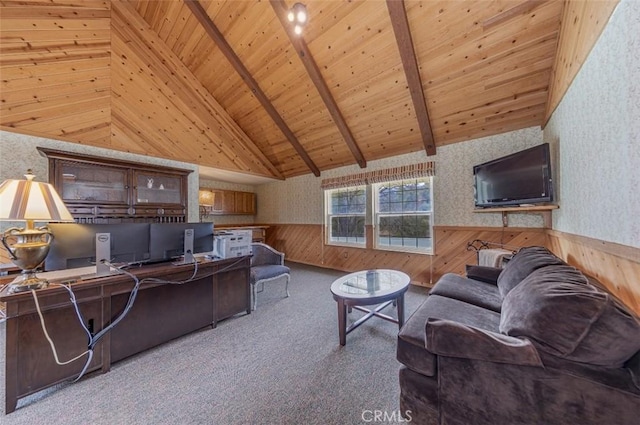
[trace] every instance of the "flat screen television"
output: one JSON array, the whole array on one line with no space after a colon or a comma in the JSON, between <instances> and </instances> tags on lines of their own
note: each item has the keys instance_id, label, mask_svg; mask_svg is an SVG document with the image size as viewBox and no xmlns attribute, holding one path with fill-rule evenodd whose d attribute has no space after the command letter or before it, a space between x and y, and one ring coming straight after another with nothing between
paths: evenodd
<instances>
[{"instance_id":1,"label":"flat screen television","mask_svg":"<svg viewBox=\"0 0 640 425\"><path fill-rule=\"evenodd\" d=\"M213 231L214 227L213 223L152 223L150 226L150 237L149 241L150 257L151 261L171 260L176 259L184 255L185 229L193 229L193 254L213 251L213 244L214 238Z\"/></svg>"},{"instance_id":2,"label":"flat screen television","mask_svg":"<svg viewBox=\"0 0 640 425\"><path fill-rule=\"evenodd\" d=\"M96 259L96 233L110 233L110 251L112 263L127 263L145 261L149 259L149 224L143 223L97 224L49 223L48 227L53 235L48 256L45 261L45 271L51 271L84 267L95 265Z\"/></svg>"},{"instance_id":3,"label":"flat screen television","mask_svg":"<svg viewBox=\"0 0 640 425\"><path fill-rule=\"evenodd\" d=\"M553 202L553 190L550 157L549 144L545 143L540 145L499 158L473 167L475 207L481 208Z\"/></svg>"}]
</instances>

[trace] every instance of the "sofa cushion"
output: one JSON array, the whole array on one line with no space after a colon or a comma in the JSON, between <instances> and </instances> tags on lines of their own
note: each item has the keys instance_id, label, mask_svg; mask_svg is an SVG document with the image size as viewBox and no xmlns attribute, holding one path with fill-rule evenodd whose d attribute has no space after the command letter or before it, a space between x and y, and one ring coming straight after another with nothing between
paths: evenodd
<instances>
[{"instance_id":1,"label":"sofa cushion","mask_svg":"<svg viewBox=\"0 0 640 425\"><path fill-rule=\"evenodd\" d=\"M500 317L498 313L461 301L437 295L429 295L427 298L409 318L404 324L398 335L397 359L409 368L424 375L435 376L436 372L436 356L430 352L426 344L426 324L429 318L443 319L459 322L463 324L490 331L498 332Z\"/></svg>"},{"instance_id":2,"label":"sofa cushion","mask_svg":"<svg viewBox=\"0 0 640 425\"><path fill-rule=\"evenodd\" d=\"M564 262L544 247L535 246L523 248L518 251L507 264L497 279L497 283L500 294L503 298L515 287L534 271L540 268L552 265L564 265Z\"/></svg>"},{"instance_id":3,"label":"sofa cushion","mask_svg":"<svg viewBox=\"0 0 640 425\"><path fill-rule=\"evenodd\" d=\"M471 326L463 325L457 321L429 318L426 325L426 337L427 345L432 353L443 356L471 359L493 362L531 366L542 366L541 359L534 345L528 339L508 336L503 334L480 329Z\"/></svg>"},{"instance_id":4,"label":"sofa cushion","mask_svg":"<svg viewBox=\"0 0 640 425\"><path fill-rule=\"evenodd\" d=\"M456 274L449 273L442 276L430 292L430 294L438 295L460 300L477 306L489 309L493 311L500 312L502 301L498 288L495 284L488 283L462 277Z\"/></svg>"},{"instance_id":5,"label":"sofa cushion","mask_svg":"<svg viewBox=\"0 0 640 425\"><path fill-rule=\"evenodd\" d=\"M497 280L503 269L501 268L488 267L484 266L472 265L466 264L465 269L466 277L475 280L493 284L494 286L497 285Z\"/></svg>"},{"instance_id":6,"label":"sofa cushion","mask_svg":"<svg viewBox=\"0 0 640 425\"><path fill-rule=\"evenodd\" d=\"M511 336L529 338L538 345L539 349L559 357L579 362L608 367L620 367L640 349L640 319L607 293L588 283L587 279L576 269L567 265L537 269L506 295L503 301L500 331Z\"/></svg>"}]
</instances>

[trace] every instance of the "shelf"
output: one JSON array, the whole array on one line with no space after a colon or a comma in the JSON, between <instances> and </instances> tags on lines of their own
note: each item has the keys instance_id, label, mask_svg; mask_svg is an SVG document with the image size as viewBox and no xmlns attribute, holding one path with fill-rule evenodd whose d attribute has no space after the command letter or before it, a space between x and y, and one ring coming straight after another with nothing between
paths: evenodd
<instances>
[{"instance_id":1,"label":"shelf","mask_svg":"<svg viewBox=\"0 0 640 425\"><path fill-rule=\"evenodd\" d=\"M542 215L545 228L551 228L552 226L551 211L560 207L557 205L533 205L531 206L522 206L500 207L480 208L474 209L473 213L493 213L500 212L502 215L502 220L504 228L508 226L508 213L520 213L524 214L531 213L537 213Z\"/></svg>"},{"instance_id":2,"label":"shelf","mask_svg":"<svg viewBox=\"0 0 640 425\"><path fill-rule=\"evenodd\" d=\"M74 180L76 181L65 181L64 186L70 187L74 187L76 186L89 189L94 189L123 190L121 191L127 190L123 184L119 183L101 183L92 181L90 182L80 181Z\"/></svg>"},{"instance_id":3,"label":"shelf","mask_svg":"<svg viewBox=\"0 0 640 425\"><path fill-rule=\"evenodd\" d=\"M531 206L523 206L503 207L499 207L479 208L474 210L474 212L484 213L499 212L507 212L524 213L532 211L543 211L552 210L560 207L557 205L535 205Z\"/></svg>"},{"instance_id":4,"label":"shelf","mask_svg":"<svg viewBox=\"0 0 640 425\"><path fill-rule=\"evenodd\" d=\"M178 193L181 191L178 189L170 189L150 188L139 188L141 187L137 188L138 192L147 192L145 191L154 192L174 193Z\"/></svg>"}]
</instances>

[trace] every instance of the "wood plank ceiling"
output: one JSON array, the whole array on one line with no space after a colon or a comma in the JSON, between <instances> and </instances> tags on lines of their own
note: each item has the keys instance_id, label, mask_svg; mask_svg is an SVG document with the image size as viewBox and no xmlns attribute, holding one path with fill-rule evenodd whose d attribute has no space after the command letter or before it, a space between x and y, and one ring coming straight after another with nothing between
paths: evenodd
<instances>
[{"instance_id":1,"label":"wood plank ceiling","mask_svg":"<svg viewBox=\"0 0 640 425\"><path fill-rule=\"evenodd\" d=\"M310 19L301 38L296 38L283 16L292 1L129 0L25 1L1 1L2 98L0 128L132 152L192 162L211 167L277 178L286 178L352 164L364 167L368 161L420 150L433 154L438 146L543 124L562 97L563 89L551 93L550 85L565 69L554 70L563 12L581 13L559 1L503 0L487 1L401 0L305 0ZM58 115L74 108L81 113ZM45 90L41 81L54 80ZM616 2L608 2L609 15Z\"/></svg>"}]
</instances>

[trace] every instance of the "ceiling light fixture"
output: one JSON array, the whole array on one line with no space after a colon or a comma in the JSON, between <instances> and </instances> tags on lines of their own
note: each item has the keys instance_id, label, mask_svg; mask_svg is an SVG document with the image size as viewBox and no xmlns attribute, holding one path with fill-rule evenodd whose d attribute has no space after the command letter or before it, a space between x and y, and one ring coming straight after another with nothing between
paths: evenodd
<instances>
[{"instance_id":1,"label":"ceiling light fixture","mask_svg":"<svg viewBox=\"0 0 640 425\"><path fill-rule=\"evenodd\" d=\"M288 13L287 17L290 22L294 25L294 31L297 35L301 34L304 26L306 25L308 18L307 10L305 5L301 3L295 3Z\"/></svg>"}]
</instances>

